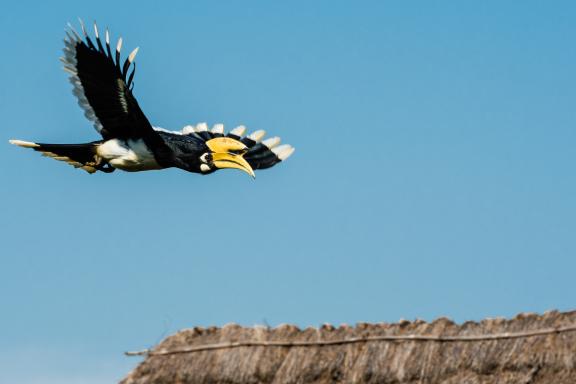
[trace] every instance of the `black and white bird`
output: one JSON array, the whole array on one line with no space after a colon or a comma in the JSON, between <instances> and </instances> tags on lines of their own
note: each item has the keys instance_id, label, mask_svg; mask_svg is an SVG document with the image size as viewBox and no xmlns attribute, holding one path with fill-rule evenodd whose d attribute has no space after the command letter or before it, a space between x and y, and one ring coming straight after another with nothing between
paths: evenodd
<instances>
[{"instance_id":1,"label":"black and white bird","mask_svg":"<svg viewBox=\"0 0 576 384\"><path fill-rule=\"evenodd\" d=\"M133 49L122 65L121 58L122 38L118 39L114 53L110 46L110 34L106 28L103 44L96 22L94 25L94 40L87 33L84 24L80 21L83 38L69 23L64 42L64 55L61 60L73 86L73 92L86 115L104 139L84 144L48 144L14 140L9 140L12 144L42 152L46 156L68 163L89 173L100 171L109 173L117 169L128 171L141 171L176 167L193 173L208 174L222 168L235 168L254 176L254 170L269 168L289 157L295 149L289 145L281 145L278 137L262 140L266 132L259 130L245 136L245 126L239 126L226 133L222 124L216 124L210 130L206 123L186 126L180 131L169 131L152 125L142 111L132 93L135 68L134 60L139 48Z\"/></svg>"}]
</instances>

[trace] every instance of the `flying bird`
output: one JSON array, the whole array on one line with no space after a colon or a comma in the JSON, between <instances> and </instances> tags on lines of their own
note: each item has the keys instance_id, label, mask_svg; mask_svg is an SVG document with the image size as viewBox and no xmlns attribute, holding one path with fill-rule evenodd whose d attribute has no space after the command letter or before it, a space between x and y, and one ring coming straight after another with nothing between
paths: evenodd
<instances>
[{"instance_id":1,"label":"flying bird","mask_svg":"<svg viewBox=\"0 0 576 384\"><path fill-rule=\"evenodd\" d=\"M133 94L136 55L139 48L134 49L122 63L121 59L122 37L117 42L114 52L110 45L110 34L106 28L103 43L96 23L94 23L94 39L87 33L84 23L80 20L82 36L69 24L64 41L63 69L69 73L69 79L73 86L73 92L86 116L102 136L102 140L79 144L49 144L10 139L11 144L32 149L56 160L64 161L89 173L101 172L110 173L117 169L125 171L143 171L175 167L194 173L209 174L223 168L235 168L254 176L254 170L269 168L289 157L295 149L289 145L280 145L280 138L275 137L264 140L265 131L259 130L247 135L245 126L239 126L226 133L222 124L215 124L210 130L206 123L185 126L181 131L171 131L152 125L140 108Z\"/></svg>"}]
</instances>

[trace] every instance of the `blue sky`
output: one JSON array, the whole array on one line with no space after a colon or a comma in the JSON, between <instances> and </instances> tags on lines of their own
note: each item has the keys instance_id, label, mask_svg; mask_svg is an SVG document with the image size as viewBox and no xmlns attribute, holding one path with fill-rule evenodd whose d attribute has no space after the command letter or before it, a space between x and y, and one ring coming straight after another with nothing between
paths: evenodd
<instances>
[{"instance_id":1,"label":"blue sky","mask_svg":"<svg viewBox=\"0 0 576 384\"><path fill-rule=\"evenodd\" d=\"M108 383L123 377L140 360L122 356L123 351L150 347L181 328L236 323L243 325L293 323L303 326L333 323L375 322L446 316L459 321L513 315L521 311L573 310L576 239L576 150L576 6L570 1L478 2L442 1L305 2L148 2L38 3L22 1L4 7L0 20L5 56L1 62L0 199L2 206L0 244L0 382L39 383ZM174 130L197 122L224 123L228 129L243 123L251 130L264 129L296 147L296 153L285 163L258 174L256 181L238 171L223 171L204 177L177 170L90 175L7 143L10 138L58 143L91 141L99 138L78 107L59 61L65 24L79 17L110 27L113 38L123 35L126 52L140 45L134 93L152 123Z\"/></svg>"}]
</instances>

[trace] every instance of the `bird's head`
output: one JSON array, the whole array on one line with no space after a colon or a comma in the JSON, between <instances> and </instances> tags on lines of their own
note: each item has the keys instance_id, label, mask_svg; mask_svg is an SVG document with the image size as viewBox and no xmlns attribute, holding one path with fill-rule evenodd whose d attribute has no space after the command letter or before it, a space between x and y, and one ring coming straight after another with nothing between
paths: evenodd
<instances>
[{"instance_id":1,"label":"bird's head","mask_svg":"<svg viewBox=\"0 0 576 384\"><path fill-rule=\"evenodd\" d=\"M209 172L226 168L233 168L241 170L247 173L254 178L256 177L251 166L243 157L249 148L241 142L229 137L219 137L208 140L205 144L208 148L208 152L204 154L200 158L202 162L200 166L203 172Z\"/></svg>"}]
</instances>

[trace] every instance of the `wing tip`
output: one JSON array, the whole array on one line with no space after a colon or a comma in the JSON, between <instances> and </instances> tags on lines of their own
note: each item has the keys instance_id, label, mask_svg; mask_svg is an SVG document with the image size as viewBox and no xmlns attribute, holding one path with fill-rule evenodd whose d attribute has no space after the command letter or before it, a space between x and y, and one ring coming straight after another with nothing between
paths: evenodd
<instances>
[{"instance_id":1,"label":"wing tip","mask_svg":"<svg viewBox=\"0 0 576 384\"><path fill-rule=\"evenodd\" d=\"M136 47L129 55L128 60L131 64L133 62L139 50L139 47Z\"/></svg>"},{"instance_id":2,"label":"wing tip","mask_svg":"<svg viewBox=\"0 0 576 384\"><path fill-rule=\"evenodd\" d=\"M269 149L271 149L279 145L281 141L280 137L276 137L278 136L270 138L262 141L262 144L266 146Z\"/></svg>"},{"instance_id":3,"label":"wing tip","mask_svg":"<svg viewBox=\"0 0 576 384\"><path fill-rule=\"evenodd\" d=\"M37 148L41 146L37 143L25 141L16 139L10 139L9 142L10 144L26 148Z\"/></svg>"},{"instance_id":4,"label":"wing tip","mask_svg":"<svg viewBox=\"0 0 576 384\"><path fill-rule=\"evenodd\" d=\"M195 132L204 132L208 131L208 126L206 122L201 122L203 123L198 123L195 128Z\"/></svg>"},{"instance_id":5,"label":"wing tip","mask_svg":"<svg viewBox=\"0 0 576 384\"><path fill-rule=\"evenodd\" d=\"M284 144L277 147L271 149L272 152L277 156L279 160L283 161L285 160L293 154L295 150L295 148L288 144Z\"/></svg>"},{"instance_id":6,"label":"wing tip","mask_svg":"<svg viewBox=\"0 0 576 384\"><path fill-rule=\"evenodd\" d=\"M266 133L266 131L264 130L258 130L253 132L249 135L247 137L257 143L258 143L262 140Z\"/></svg>"},{"instance_id":7,"label":"wing tip","mask_svg":"<svg viewBox=\"0 0 576 384\"><path fill-rule=\"evenodd\" d=\"M211 130L212 133L217 134L224 134L224 125L221 123L217 123L219 124L214 124L213 128Z\"/></svg>"},{"instance_id":8,"label":"wing tip","mask_svg":"<svg viewBox=\"0 0 576 384\"><path fill-rule=\"evenodd\" d=\"M240 125L230 131L229 133L236 136L240 137L244 136L244 135L246 131L246 127L244 125Z\"/></svg>"}]
</instances>

